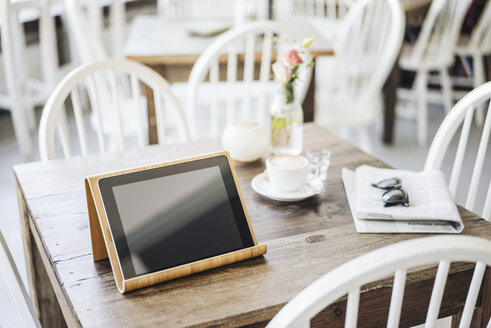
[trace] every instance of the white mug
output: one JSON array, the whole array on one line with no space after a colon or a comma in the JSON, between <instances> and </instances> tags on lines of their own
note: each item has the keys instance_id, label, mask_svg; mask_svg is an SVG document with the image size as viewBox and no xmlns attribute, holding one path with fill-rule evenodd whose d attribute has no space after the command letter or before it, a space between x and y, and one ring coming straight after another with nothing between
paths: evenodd
<instances>
[{"instance_id":1,"label":"white mug","mask_svg":"<svg viewBox=\"0 0 491 328\"><path fill-rule=\"evenodd\" d=\"M277 155L269 157L266 161L266 165L269 179L273 186L277 191L288 192L292 192L298 190L308 182L312 178L319 174L318 169L316 166L310 164L309 160L303 156L287 155Z\"/></svg>"},{"instance_id":2,"label":"white mug","mask_svg":"<svg viewBox=\"0 0 491 328\"><path fill-rule=\"evenodd\" d=\"M266 129L257 122L251 121L237 121L227 126L222 137L222 144L225 149L228 150L233 160L244 162L250 162L255 161L262 157L267 150L269 143L269 135Z\"/></svg>"}]
</instances>

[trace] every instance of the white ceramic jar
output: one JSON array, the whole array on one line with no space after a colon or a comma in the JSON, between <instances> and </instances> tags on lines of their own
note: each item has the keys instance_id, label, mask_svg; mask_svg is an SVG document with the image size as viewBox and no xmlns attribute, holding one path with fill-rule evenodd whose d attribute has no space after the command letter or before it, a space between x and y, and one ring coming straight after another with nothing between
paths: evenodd
<instances>
[{"instance_id":1,"label":"white ceramic jar","mask_svg":"<svg viewBox=\"0 0 491 328\"><path fill-rule=\"evenodd\" d=\"M222 136L222 145L230 154L233 160L244 162L250 162L258 160L264 155L268 148L269 144L269 133L262 125L257 122L251 121L236 121L226 127Z\"/></svg>"}]
</instances>

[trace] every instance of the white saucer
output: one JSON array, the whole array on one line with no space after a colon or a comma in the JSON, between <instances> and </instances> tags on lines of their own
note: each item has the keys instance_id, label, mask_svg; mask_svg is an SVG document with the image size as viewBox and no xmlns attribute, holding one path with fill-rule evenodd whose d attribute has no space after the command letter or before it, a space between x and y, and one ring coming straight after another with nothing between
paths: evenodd
<instances>
[{"instance_id":1,"label":"white saucer","mask_svg":"<svg viewBox=\"0 0 491 328\"><path fill-rule=\"evenodd\" d=\"M254 191L263 196L273 200L287 202L293 202L303 200L313 196L320 193L322 189L323 185L322 181L318 179L315 182L315 189L308 184L304 185L301 189L293 192L281 192L274 189L270 181L265 178L263 172L252 178L251 185Z\"/></svg>"}]
</instances>

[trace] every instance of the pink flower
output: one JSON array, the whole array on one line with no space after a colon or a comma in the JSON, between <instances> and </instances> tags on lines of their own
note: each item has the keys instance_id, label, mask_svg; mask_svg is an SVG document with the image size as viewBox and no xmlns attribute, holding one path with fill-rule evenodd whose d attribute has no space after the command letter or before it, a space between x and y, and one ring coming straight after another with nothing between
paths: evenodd
<instances>
[{"instance_id":1,"label":"pink flower","mask_svg":"<svg viewBox=\"0 0 491 328\"><path fill-rule=\"evenodd\" d=\"M294 66L304 63L301 57L299 55L297 50L292 48L285 50L282 54L283 58L289 65Z\"/></svg>"},{"instance_id":2,"label":"pink flower","mask_svg":"<svg viewBox=\"0 0 491 328\"><path fill-rule=\"evenodd\" d=\"M282 83L288 83L291 79L293 74L293 70L292 67L283 64L278 62L276 62L272 65L272 69L277 80Z\"/></svg>"}]
</instances>

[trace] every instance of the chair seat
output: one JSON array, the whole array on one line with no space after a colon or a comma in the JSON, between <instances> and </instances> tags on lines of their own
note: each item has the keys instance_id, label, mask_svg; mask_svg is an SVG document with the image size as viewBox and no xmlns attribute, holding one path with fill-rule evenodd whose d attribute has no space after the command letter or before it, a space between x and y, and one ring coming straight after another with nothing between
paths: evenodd
<instances>
[{"instance_id":1,"label":"chair seat","mask_svg":"<svg viewBox=\"0 0 491 328\"><path fill-rule=\"evenodd\" d=\"M461 36L458 41L458 43L456 47L456 52L458 55L465 56L471 56L473 55L482 56L491 54L491 45L490 45L486 48L475 47L470 44L471 39L470 36L464 35L466 36Z\"/></svg>"},{"instance_id":2,"label":"chair seat","mask_svg":"<svg viewBox=\"0 0 491 328\"><path fill-rule=\"evenodd\" d=\"M257 121L265 126L269 124L270 110L273 100L279 91L279 84L273 81L265 82L256 81L251 83L247 83L240 81L236 81L233 88L235 93L234 110L233 120L243 120L245 119ZM227 106L228 102L227 98L231 90L229 82L218 82L216 87L207 82L203 82L198 89L197 100L198 98L198 113L196 113L198 136L207 135L206 130L209 126L210 122L209 111L209 95L213 93L217 93L217 102L219 121L219 127L224 128L227 124ZM260 113L257 106L250 106L256 110L252 110L248 113L242 112L242 107L244 99L243 97L249 86L250 100L252 105L258 104L259 96L265 96L265 108L264 113ZM183 105L187 105L187 93L188 83L174 83L170 88ZM186 116L190 118L189 106L185 106Z\"/></svg>"},{"instance_id":3,"label":"chair seat","mask_svg":"<svg viewBox=\"0 0 491 328\"><path fill-rule=\"evenodd\" d=\"M43 106L44 105L49 96L51 91L49 87L43 82L35 79L28 79L25 84L21 85L20 93L25 104L29 109L30 107ZM0 109L11 110L12 103L10 98L7 92L7 88L5 83L0 82Z\"/></svg>"},{"instance_id":4,"label":"chair seat","mask_svg":"<svg viewBox=\"0 0 491 328\"><path fill-rule=\"evenodd\" d=\"M376 118L377 111L382 105L380 97L372 104L367 104L366 110L356 110L356 98L352 96L346 96L341 94L337 87L336 81L341 81L342 78L347 76L354 77L368 72L367 67L360 67L352 70L337 72L336 67L336 61L334 57L332 58L322 58L322 60L318 60L317 66L322 68L324 74L316 76L316 85L315 112L314 119L316 123L323 126L333 128L343 127L366 126L371 124ZM360 115L354 114L358 112L362 113Z\"/></svg>"},{"instance_id":5,"label":"chair seat","mask_svg":"<svg viewBox=\"0 0 491 328\"><path fill-rule=\"evenodd\" d=\"M148 131L148 125L147 104L146 97L139 97L139 106L138 111L135 107L134 100L131 98L120 98L120 110L121 120L123 123L123 127L124 135L132 137L137 136L139 129L140 129L138 115L140 116L143 128L145 133ZM102 109L102 116L103 128L105 135L113 137L117 135L118 131L118 124L114 117L112 105L109 101L102 103L100 107ZM97 130L97 116L93 110L90 119L91 125L95 132Z\"/></svg>"},{"instance_id":6,"label":"chair seat","mask_svg":"<svg viewBox=\"0 0 491 328\"><path fill-rule=\"evenodd\" d=\"M402 48L402 49L399 61L399 65L402 69L412 71L425 70L427 71L444 69L449 67L453 62L453 56L449 56L449 60L441 60L437 55L437 45L430 43L422 60L413 57L414 51L414 44L405 43Z\"/></svg>"},{"instance_id":7,"label":"chair seat","mask_svg":"<svg viewBox=\"0 0 491 328\"><path fill-rule=\"evenodd\" d=\"M346 99L337 95L334 93L326 93L316 96L314 121L319 125L330 128L349 127L367 126L371 124L376 120L377 116L380 112L383 105L381 96L376 98L374 102L370 104L365 104L362 108L358 109L354 108L356 105L354 101Z\"/></svg>"}]
</instances>

